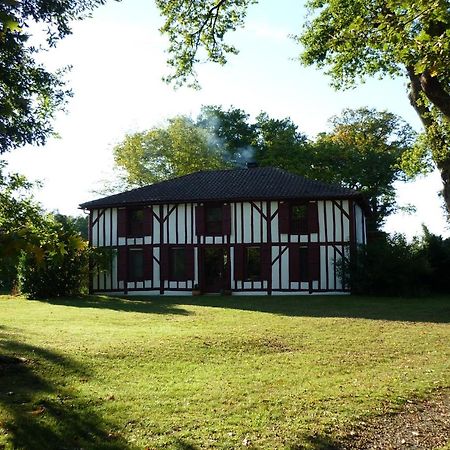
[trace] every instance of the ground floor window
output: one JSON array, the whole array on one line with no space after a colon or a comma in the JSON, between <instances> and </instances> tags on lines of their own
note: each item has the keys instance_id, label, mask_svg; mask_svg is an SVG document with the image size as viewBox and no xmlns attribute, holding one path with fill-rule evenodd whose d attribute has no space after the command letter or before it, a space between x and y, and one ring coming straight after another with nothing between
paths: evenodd
<instances>
[{"instance_id":1,"label":"ground floor window","mask_svg":"<svg viewBox=\"0 0 450 450\"><path fill-rule=\"evenodd\" d=\"M301 282L305 282L309 281L308 257L308 248L306 247L300 247L298 256L299 260L299 281Z\"/></svg>"},{"instance_id":2,"label":"ground floor window","mask_svg":"<svg viewBox=\"0 0 450 450\"><path fill-rule=\"evenodd\" d=\"M182 247L171 247L169 256L170 266L170 280L186 280L186 249Z\"/></svg>"},{"instance_id":3,"label":"ground floor window","mask_svg":"<svg viewBox=\"0 0 450 450\"><path fill-rule=\"evenodd\" d=\"M130 248L128 255L128 281L142 281L144 278L144 252L142 248Z\"/></svg>"},{"instance_id":4,"label":"ground floor window","mask_svg":"<svg viewBox=\"0 0 450 450\"><path fill-rule=\"evenodd\" d=\"M244 266L245 274L245 279L251 281L256 281L261 280L261 247L251 246L253 247L246 247L245 256L245 268Z\"/></svg>"}]
</instances>

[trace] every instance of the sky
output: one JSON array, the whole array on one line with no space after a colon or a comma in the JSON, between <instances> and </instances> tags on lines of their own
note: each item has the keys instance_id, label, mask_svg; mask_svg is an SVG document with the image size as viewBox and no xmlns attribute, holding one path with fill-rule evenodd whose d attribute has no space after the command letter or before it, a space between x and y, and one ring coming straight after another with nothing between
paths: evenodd
<instances>
[{"instance_id":1,"label":"sky","mask_svg":"<svg viewBox=\"0 0 450 450\"><path fill-rule=\"evenodd\" d=\"M340 114L344 108L369 107L392 112L399 115L420 132L421 125L407 98L405 79L372 79L350 91L337 91L330 87L330 79L316 68L301 66L297 59L301 48L287 35L299 33L306 14L298 0L285 0L281 3L270 0L263 0L249 8L245 27L228 38L240 49L239 55L229 57L228 65L202 64L197 67L198 77L202 89L198 91L187 88L174 89L161 80L170 70L166 64L168 41L157 31L163 22L152 0L122 0L122 2L111 1L95 10L92 18L73 24L73 34L41 56L43 63L52 70L68 65L73 67L66 79L74 94L64 113L58 113L54 124L59 138L51 138L44 147L29 146L12 151L7 157L10 169L42 182L44 187L35 193L46 209L73 215L81 214L78 204L100 197L94 192L102 188L102 180L112 178L112 148L128 134L164 124L165 119L181 114L195 116L203 105L221 105L226 109L232 106L243 109L253 117L263 110L275 118L290 117L304 134L312 138L319 132L328 130L328 118ZM438 194L441 185L438 172L411 182L397 184L399 204L413 204L418 212L411 215L397 214L387 220L385 231L405 233L409 238L420 233L423 223L434 233L450 236Z\"/></svg>"}]
</instances>

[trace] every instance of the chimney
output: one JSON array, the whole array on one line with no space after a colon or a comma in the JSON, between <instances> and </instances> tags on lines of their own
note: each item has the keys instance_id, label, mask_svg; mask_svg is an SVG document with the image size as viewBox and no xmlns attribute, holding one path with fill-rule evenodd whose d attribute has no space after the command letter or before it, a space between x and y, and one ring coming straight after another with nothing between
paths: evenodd
<instances>
[{"instance_id":1,"label":"chimney","mask_svg":"<svg viewBox=\"0 0 450 450\"><path fill-rule=\"evenodd\" d=\"M258 163L255 161L248 161L246 164L246 168L249 169L257 168L258 167Z\"/></svg>"}]
</instances>

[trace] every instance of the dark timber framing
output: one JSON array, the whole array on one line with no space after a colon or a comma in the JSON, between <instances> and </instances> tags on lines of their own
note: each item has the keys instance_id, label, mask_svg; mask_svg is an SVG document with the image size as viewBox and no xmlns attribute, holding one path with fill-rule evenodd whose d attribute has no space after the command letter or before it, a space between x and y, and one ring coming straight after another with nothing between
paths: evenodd
<instances>
[{"instance_id":1,"label":"dark timber framing","mask_svg":"<svg viewBox=\"0 0 450 450\"><path fill-rule=\"evenodd\" d=\"M178 189L167 195L163 188L171 185L169 181L156 185L162 197L145 200L146 192L153 193L153 187L143 188L81 205L89 211L89 241L93 247L108 247L111 251L109 270L97 273L90 281L90 292L166 294L190 294L196 285L205 288L203 256L205 249L213 247L223 248L225 257L222 289L242 294L335 293L346 293L350 287L343 285L338 267L340 261L355 257L357 245L366 243L365 217L367 209L361 196L356 192L305 180L277 169L250 169L242 171L215 171L212 183L208 181L210 172L202 172L174 180ZM224 206L222 234L207 235L196 223L197 215L196 210L211 204ZM249 246L258 246L261 250L261 280L246 280L240 267L245 261L240 261ZM171 247L186 248L187 280L170 280L168 254ZM128 281L128 251L131 247L144 249L145 279L141 281ZM306 203L308 212L308 227L304 230L286 230L286 213L294 204ZM127 209L136 207L143 208L147 217L142 236L127 236ZM300 250L304 248L303 258L308 258L308 279L295 275L295 265L289 266ZM237 183L241 175L244 181L237 194L214 194L217 189L226 191L226 181L228 176ZM211 189L211 200L204 194L196 194L191 178L205 182L204 190ZM266 193L264 189L269 182L280 190ZM255 192L251 199L245 190L251 188ZM139 201L132 198L135 192L142 193ZM258 181L248 188L254 174ZM224 187L219 183L224 180Z\"/></svg>"}]
</instances>

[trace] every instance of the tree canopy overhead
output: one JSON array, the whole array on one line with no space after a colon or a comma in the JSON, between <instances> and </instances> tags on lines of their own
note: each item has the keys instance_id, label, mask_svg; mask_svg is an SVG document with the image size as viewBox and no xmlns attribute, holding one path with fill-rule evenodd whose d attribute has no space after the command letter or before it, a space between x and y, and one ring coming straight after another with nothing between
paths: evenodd
<instances>
[{"instance_id":1,"label":"tree canopy overhead","mask_svg":"<svg viewBox=\"0 0 450 450\"><path fill-rule=\"evenodd\" d=\"M119 172L119 183L115 190L146 185L199 170L241 167L248 161L256 161L259 165L277 167L309 178L336 184L359 190L364 193L373 211L371 222L372 229L379 228L387 216L398 209L393 183L417 172L417 167L403 168L402 163L415 142L416 134L407 123L394 114L364 108L357 110L345 110L342 115L331 119L332 130L327 133L321 133L315 141L308 140L290 118L276 119L263 112L252 121L246 112L237 108L224 109L219 106L204 106L196 120L186 117L172 118L165 126L125 136L124 140L114 147L114 160ZM114 181L108 190L114 189Z\"/></svg>"},{"instance_id":2,"label":"tree canopy overhead","mask_svg":"<svg viewBox=\"0 0 450 450\"><path fill-rule=\"evenodd\" d=\"M54 130L52 123L55 112L63 106L66 98L70 95L70 90L66 88L62 77L65 70L50 72L36 60L36 54L46 48L41 43L32 42L30 31L33 27L44 30L46 37L46 46L50 47L55 45L57 41L71 33L71 21L86 18L97 5L103 4L106 0L72 0L68 1L52 0L3 0L0 4L0 154L26 144L43 145Z\"/></svg>"},{"instance_id":3,"label":"tree canopy overhead","mask_svg":"<svg viewBox=\"0 0 450 450\"><path fill-rule=\"evenodd\" d=\"M309 0L306 4L309 10L309 18L300 35L295 38L303 47L300 59L303 64L318 66L326 71L335 87L344 88L351 87L368 76L406 76L409 82L408 95L411 103L424 125L426 136L422 141L423 147L422 155L431 154L434 162L440 171L444 186L443 193L449 212L450 205L450 0ZM182 84L195 77L194 64L202 59L225 64L227 53L236 53L236 49L224 43L225 34L243 25L248 6L256 1L241 1L205 0L198 2L183 0L157 1L157 3L166 21L161 31L169 36L171 44L169 50L171 57L169 63L175 70L168 78Z\"/></svg>"}]
</instances>

